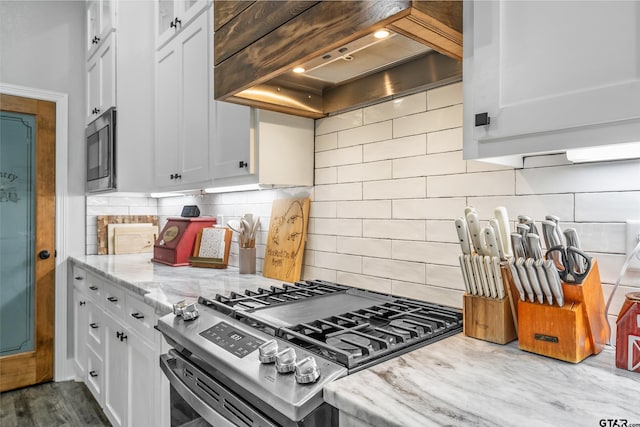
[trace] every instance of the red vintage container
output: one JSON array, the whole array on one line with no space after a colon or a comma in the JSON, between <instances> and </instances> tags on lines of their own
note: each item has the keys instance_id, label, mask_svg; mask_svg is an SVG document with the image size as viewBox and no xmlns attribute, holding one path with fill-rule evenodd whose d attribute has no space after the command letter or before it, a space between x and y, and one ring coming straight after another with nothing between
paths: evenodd
<instances>
[{"instance_id":1,"label":"red vintage container","mask_svg":"<svg viewBox=\"0 0 640 427\"><path fill-rule=\"evenodd\" d=\"M617 322L616 351L616 367L640 373L640 292L627 293L625 301L618 316Z\"/></svg>"},{"instance_id":2,"label":"red vintage container","mask_svg":"<svg viewBox=\"0 0 640 427\"><path fill-rule=\"evenodd\" d=\"M189 258L193 252L195 241L198 231L206 227L210 227L216 224L216 218L212 217L207 217L185 218L181 217L179 218L169 218L165 226L159 236L154 245L154 255L152 261L174 266L184 266L189 265Z\"/></svg>"}]
</instances>

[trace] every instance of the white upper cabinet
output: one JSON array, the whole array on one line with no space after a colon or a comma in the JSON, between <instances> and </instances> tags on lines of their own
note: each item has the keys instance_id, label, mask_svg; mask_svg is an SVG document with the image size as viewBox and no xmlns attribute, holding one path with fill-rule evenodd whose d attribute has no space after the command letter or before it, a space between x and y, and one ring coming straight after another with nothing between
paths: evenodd
<instances>
[{"instance_id":1,"label":"white upper cabinet","mask_svg":"<svg viewBox=\"0 0 640 427\"><path fill-rule=\"evenodd\" d=\"M251 152L256 148L251 136L253 110L248 107L236 104L214 101L214 138L212 143L214 160L213 158L212 176L214 180L247 176L251 174L250 163Z\"/></svg>"},{"instance_id":2,"label":"white upper cabinet","mask_svg":"<svg viewBox=\"0 0 640 427\"><path fill-rule=\"evenodd\" d=\"M210 127L213 101L212 90L213 68L209 52L212 46L212 33L210 29L211 16L208 9L156 53L156 127L155 166L155 184L158 189L190 189L195 183L208 181L209 175L209 142L211 138Z\"/></svg>"},{"instance_id":3,"label":"white upper cabinet","mask_svg":"<svg viewBox=\"0 0 640 427\"><path fill-rule=\"evenodd\" d=\"M90 123L111 107L116 106L116 62L115 53L116 47L115 34L107 34L106 38L99 48L96 54L92 55L87 63L87 92L86 122Z\"/></svg>"},{"instance_id":4,"label":"white upper cabinet","mask_svg":"<svg viewBox=\"0 0 640 427\"><path fill-rule=\"evenodd\" d=\"M155 20L156 38L156 47L159 48L180 32L183 27L187 27L192 20L198 16L200 12L208 6L212 4L212 0L156 0L156 16Z\"/></svg>"},{"instance_id":5,"label":"white upper cabinet","mask_svg":"<svg viewBox=\"0 0 640 427\"><path fill-rule=\"evenodd\" d=\"M136 192L147 192L153 189L153 168L152 155L154 139L154 102L154 64L155 56L153 30L154 3L149 1L107 0L89 0L87 4L87 14L89 22L87 29L87 40L101 27L104 34L93 52L87 52L86 73L86 122L90 123L111 107L116 107L117 114L116 141L117 191Z\"/></svg>"},{"instance_id":6,"label":"white upper cabinet","mask_svg":"<svg viewBox=\"0 0 640 427\"><path fill-rule=\"evenodd\" d=\"M468 159L500 158L493 161L522 167L522 156L529 154L565 151L572 148L637 141L640 128L640 1L591 1L585 2L563 1L546 2L536 1L466 1L464 6L464 156Z\"/></svg>"},{"instance_id":7,"label":"white upper cabinet","mask_svg":"<svg viewBox=\"0 0 640 427\"><path fill-rule=\"evenodd\" d=\"M111 0L88 0L86 4L87 31L86 38L87 57L92 56L106 39L109 33L115 28L116 12L115 2Z\"/></svg>"}]
</instances>

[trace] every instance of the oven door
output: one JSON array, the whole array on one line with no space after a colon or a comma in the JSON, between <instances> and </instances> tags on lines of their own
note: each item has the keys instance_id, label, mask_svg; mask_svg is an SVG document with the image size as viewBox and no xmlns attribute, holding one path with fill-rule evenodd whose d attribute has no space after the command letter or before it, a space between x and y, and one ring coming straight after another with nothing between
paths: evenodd
<instances>
[{"instance_id":1,"label":"oven door","mask_svg":"<svg viewBox=\"0 0 640 427\"><path fill-rule=\"evenodd\" d=\"M250 406L213 378L173 349L167 354L160 356L160 365L162 370L167 377L171 386L171 426L208 426L223 427L246 426L275 427L276 425Z\"/></svg>"}]
</instances>

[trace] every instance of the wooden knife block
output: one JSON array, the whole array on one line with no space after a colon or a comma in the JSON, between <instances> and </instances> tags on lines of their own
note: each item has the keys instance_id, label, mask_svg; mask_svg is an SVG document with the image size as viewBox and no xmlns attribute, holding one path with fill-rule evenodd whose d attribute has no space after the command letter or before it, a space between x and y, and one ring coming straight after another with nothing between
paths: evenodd
<instances>
[{"instance_id":1,"label":"wooden knife block","mask_svg":"<svg viewBox=\"0 0 640 427\"><path fill-rule=\"evenodd\" d=\"M518 300L518 332L519 348L523 350L574 363L578 363L590 355L601 353L610 336L610 331L605 312L605 304L597 261L593 258L591 270L581 285L562 283L565 301L563 306L534 303Z\"/></svg>"},{"instance_id":2,"label":"wooden knife block","mask_svg":"<svg viewBox=\"0 0 640 427\"><path fill-rule=\"evenodd\" d=\"M504 299L493 299L475 295L465 294L463 297L463 332L467 336L499 344L505 344L517 339L517 333L509 299L506 295Z\"/></svg>"}]
</instances>

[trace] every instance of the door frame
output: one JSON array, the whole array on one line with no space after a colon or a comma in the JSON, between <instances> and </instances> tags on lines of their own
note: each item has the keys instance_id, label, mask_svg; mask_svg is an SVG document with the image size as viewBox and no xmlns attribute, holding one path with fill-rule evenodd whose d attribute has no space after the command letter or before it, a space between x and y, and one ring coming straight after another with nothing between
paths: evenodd
<instances>
[{"instance_id":1,"label":"door frame","mask_svg":"<svg viewBox=\"0 0 640 427\"><path fill-rule=\"evenodd\" d=\"M67 175L68 165L68 94L15 85L7 84L0 82L0 93L28 98L54 102L56 106L56 182L55 189L56 193L55 210L56 215L55 228L55 249L57 253L55 260L55 308L54 347L54 381L60 381L73 378L73 369L67 353L68 303L67 280L68 232L70 228L68 214L68 179Z\"/></svg>"}]
</instances>

